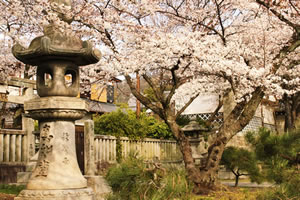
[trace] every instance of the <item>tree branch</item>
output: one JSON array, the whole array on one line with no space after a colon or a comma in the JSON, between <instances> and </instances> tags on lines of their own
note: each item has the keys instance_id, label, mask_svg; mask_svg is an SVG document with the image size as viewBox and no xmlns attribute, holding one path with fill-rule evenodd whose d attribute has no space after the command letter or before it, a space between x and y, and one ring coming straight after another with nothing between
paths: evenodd
<instances>
[{"instance_id":1,"label":"tree branch","mask_svg":"<svg viewBox=\"0 0 300 200\"><path fill-rule=\"evenodd\" d=\"M190 98L190 100L176 113L175 118L176 119L180 116L189 105L199 96L199 92L198 94Z\"/></svg>"},{"instance_id":2,"label":"tree branch","mask_svg":"<svg viewBox=\"0 0 300 200\"><path fill-rule=\"evenodd\" d=\"M275 10L271 8L270 7L269 5L262 0L256 0L257 3L263 6L267 9L271 11L278 19L290 26L298 33L300 32L300 26L297 24L293 23L286 18L281 14Z\"/></svg>"},{"instance_id":3,"label":"tree branch","mask_svg":"<svg viewBox=\"0 0 300 200\"><path fill-rule=\"evenodd\" d=\"M152 89L157 100L161 102L163 101L163 99L161 91L157 91L160 90L156 88L158 87L155 87L155 85L151 79L150 77L145 74L142 75L143 77Z\"/></svg>"},{"instance_id":4,"label":"tree branch","mask_svg":"<svg viewBox=\"0 0 300 200\"><path fill-rule=\"evenodd\" d=\"M223 25L223 22L221 16L220 6L223 2L223 0L219 3L218 4L217 0L215 0L215 2L217 10L218 19L221 27L222 33L223 34L220 34L222 40L224 44L225 46L226 44L225 33L225 29Z\"/></svg>"},{"instance_id":5,"label":"tree branch","mask_svg":"<svg viewBox=\"0 0 300 200\"><path fill-rule=\"evenodd\" d=\"M205 125L209 128L210 128L212 123L216 118L217 114L222 107L223 105L223 98L222 100L221 95L219 95L219 102L217 108L215 110L212 114L206 122L205 120Z\"/></svg>"},{"instance_id":6,"label":"tree branch","mask_svg":"<svg viewBox=\"0 0 300 200\"><path fill-rule=\"evenodd\" d=\"M108 29L104 29L104 31L101 30L95 27L94 25L90 24L87 23L82 21L83 20L73 20L84 25L91 29L93 29L102 34L105 35L109 42L109 43L104 41L102 41L106 43L105 44L111 47L114 53L118 53L118 51L117 51L114 43L110 34L107 30Z\"/></svg>"},{"instance_id":7,"label":"tree branch","mask_svg":"<svg viewBox=\"0 0 300 200\"><path fill-rule=\"evenodd\" d=\"M144 96L139 92L137 91L135 86L132 81L130 76L129 75L125 75L125 80L126 78L127 84L128 84L133 95L144 105L148 108L150 109L157 114L163 119L165 119L163 109L158 106L153 104L150 99Z\"/></svg>"},{"instance_id":8,"label":"tree branch","mask_svg":"<svg viewBox=\"0 0 300 200\"><path fill-rule=\"evenodd\" d=\"M231 132L228 139L230 139L237 133L243 129L249 122L253 117L255 113L257 108L261 101L264 95L264 93L262 87L257 87L253 93L251 94L252 96L250 100L243 106L242 107L241 113L239 116L235 115L239 113L233 113L235 114L231 116L231 113L230 116L228 118L232 120L228 120L232 123L229 125L230 124L226 124L232 127L230 128L235 130L231 130ZM233 116L234 116L234 118L230 118Z\"/></svg>"},{"instance_id":9,"label":"tree branch","mask_svg":"<svg viewBox=\"0 0 300 200\"><path fill-rule=\"evenodd\" d=\"M238 176L238 174L233 170L235 169L230 168L231 172L236 176Z\"/></svg>"}]
</instances>

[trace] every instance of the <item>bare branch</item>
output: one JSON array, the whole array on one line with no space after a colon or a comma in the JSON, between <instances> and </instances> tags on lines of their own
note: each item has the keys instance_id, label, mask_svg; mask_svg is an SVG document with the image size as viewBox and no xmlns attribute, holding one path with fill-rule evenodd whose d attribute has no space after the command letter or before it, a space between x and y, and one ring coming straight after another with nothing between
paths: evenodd
<instances>
[{"instance_id":1,"label":"bare branch","mask_svg":"<svg viewBox=\"0 0 300 200\"><path fill-rule=\"evenodd\" d=\"M271 8L270 7L269 5L262 0L256 0L257 3L263 6L267 9L271 11L278 19L295 29L295 31L299 33L300 31L300 26L297 24L293 23L286 18L281 14L275 10Z\"/></svg>"},{"instance_id":2,"label":"bare branch","mask_svg":"<svg viewBox=\"0 0 300 200\"><path fill-rule=\"evenodd\" d=\"M219 95L219 102L217 107L214 112L213 112L209 118L205 123L207 127L211 127L212 122L217 118L218 117L216 117L220 109L222 108L223 104L223 98L222 100L221 95Z\"/></svg>"},{"instance_id":3,"label":"bare branch","mask_svg":"<svg viewBox=\"0 0 300 200\"><path fill-rule=\"evenodd\" d=\"M177 112L175 118L177 119L185 110L199 95L199 92L198 94L190 98L190 100Z\"/></svg>"},{"instance_id":4,"label":"bare branch","mask_svg":"<svg viewBox=\"0 0 300 200\"><path fill-rule=\"evenodd\" d=\"M176 72L179 68L180 62L181 62L179 57L176 65L171 69L172 78L173 84L171 89L166 99L165 105L169 105L174 94L176 89L178 89L181 85L185 83L185 81L182 81L178 76L177 78ZM184 58L185 56L184 54L181 58ZM186 67L187 67L191 64L189 63Z\"/></svg>"},{"instance_id":5,"label":"bare branch","mask_svg":"<svg viewBox=\"0 0 300 200\"><path fill-rule=\"evenodd\" d=\"M296 7L291 0L289 0L289 2L292 7L297 13L299 16L300 14L300 12Z\"/></svg>"},{"instance_id":6,"label":"bare branch","mask_svg":"<svg viewBox=\"0 0 300 200\"><path fill-rule=\"evenodd\" d=\"M150 109L157 114L163 119L165 118L163 113L164 113L162 108L159 107L159 105L154 105L149 98L146 97L136 90L136 88L132 81L130 76L128 75L126 75L125 78L128 84L133 95L144 105L148 108Z\"/></svg>"},{"instance_id":7,"label":"bare branch","mask_svg":"<svg viewBox=\"0 0 300 200\"><path fill-rule=\"evenodd\" d=\"M236 133L240 131L247 125L254 115L257 109L257 108L261 101L264 95L263 88L261 87L257 87L253 93L252 91L252 95L250 100L246 103L247 102L242 102L240 106L239 104L235 107L240 107L240 109L234 109L227 119L230 123L229 125L227 122L227 126L229 126L234 127L235 131L234 130L232 135L231 133L229 137L231 139ZM239 119L237 121L233 120L235 119Z\"/></svg>"},{"instance_id":8,"label":"bare branch","mask_svg":"<svg viewBox=\"0 0 300 200\"><path fill-rule=\"evenodd\" d=\"M223 2L223 0L219 3L218 4L217 0L215 0L215 2L217 10L218 19L221 27L222 32L221 36L220 34L222 40L225 46L226 43L225 34L225 29L223 25L223 22L221 16L220 6Z\"/></svg>"},{"instance_id":9,"label":"bare branch","mask_svg":"<svg viewBox=\"0 0 300 200\"><path fill-rule=\"evenodd\" d=\"M158 101L162 102L163 101L162 92L156 87L155 86L155 82L154 84L150 77L145 74L142 75L143 77L152 89L154 93L154 94Z\"/></svg>"}]
</instances>

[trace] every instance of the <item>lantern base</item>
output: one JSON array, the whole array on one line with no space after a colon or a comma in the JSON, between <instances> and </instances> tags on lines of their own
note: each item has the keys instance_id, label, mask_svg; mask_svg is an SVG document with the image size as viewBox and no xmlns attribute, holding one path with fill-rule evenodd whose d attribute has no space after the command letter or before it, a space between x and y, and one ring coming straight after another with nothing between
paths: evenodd
<instances>
[{"instance_id":1,"label":"lantern base","mask_svg":"<svg viewBox=\"0 0 300 200\"><path fill-rule=\"evenodd\" d=\"M78 189L58 190L22 190L18 196L13 199L16 200L94 200L94 196L93 192L91 188L81 188L83 189Z\"/></svg>"}]
</instances>

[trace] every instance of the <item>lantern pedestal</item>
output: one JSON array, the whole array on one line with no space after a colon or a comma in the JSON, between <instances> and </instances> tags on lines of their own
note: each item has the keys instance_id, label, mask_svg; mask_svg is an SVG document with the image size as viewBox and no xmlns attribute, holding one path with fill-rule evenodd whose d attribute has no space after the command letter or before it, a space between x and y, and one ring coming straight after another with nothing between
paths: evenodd
<instances>
[{"instance_id":1,"label":"lantern pedestal","mask_svg":"<svg viewBox=\"0 0 300 200\"><path fill-rule=\"evenodd\" d=\"M25 189L27 190L22 190L18 197L15 197L14 200L94 200L92 188L84 188L82 189L74 189L66 190L68 189L62 190L31 190Z\"/></svg>"},{"instance_id":2,"label":"lantern pedestal","mask_svg":"<svg viewBox=\"0 0 300 200\"><path fill-rule=\"evenodd\" d=\"M75 142L75 120L82 118L87 113L87 106L86 102L80 99L71 97L42 97L26 102L24 106L25 109L33 119L39 120L40 124L40 146L39 155L36 167L33 172L25 190L23 190L15 200L39 199L37 200L64 200L68 199L77 200L86 200L93 199L93 193L91 188L87 188L87 181L82 175L77 162Z\"/></svg>"}]
</instances>

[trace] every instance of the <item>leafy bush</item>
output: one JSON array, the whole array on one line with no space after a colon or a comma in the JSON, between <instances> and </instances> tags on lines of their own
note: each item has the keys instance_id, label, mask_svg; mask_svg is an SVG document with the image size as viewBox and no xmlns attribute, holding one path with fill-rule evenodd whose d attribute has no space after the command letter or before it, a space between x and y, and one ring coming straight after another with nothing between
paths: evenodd
<instances>
[{"instance_id":1,"label":"leafy bush","mask_svg":"<svg viewBox=\"0 0 300 200\"><path fill-rule=\"evenodd\" d=\"M188 124L189 124L190 120L191 121L189 117L186 115L181 115L177 117L176 122L179 126L183 127Z\"/></svg>"},{"instance_id":2,"label":"leafy bush","mask_svg":"<svg viewBox=\"0 0 300 200\"><path fill-rule=\"evenodd\" d=\"M16 194L16 195L20 193L21 190L25 189L25 186L23 185L19 185L21 186L14 185L0 184L0 193L12 194Z\"/></svg>"},{"instance_id":3,"label":"leafy bush","mask_svg":"<svg viewBox=\"0 0 300 200\"><path fill-rule=\"evenodd\" d=\"M124 107L110 113L106 113L100 116L98 115L94 116L95 128L95 133L97 134L108 135L129 137L131 139L140 139L145 137L158 138L162 138L167 139L172 137L172 134L167 125L163 122L154 118L153 116L149 116L144 112L141 113L139 118L136 117L136 113L132 110Z\"/></svg>"},{"instance_id":4,"label":"leafy bush","mask_svg":"<svg viewBox=\"0 0 300 200\"><path fill-rule=\"evenodd\" d=\"M161 167L157 164L149 164L144 163L142 159L137 158L137 156L131 153L130 156L119 164L109 169L106 178L113 191L113 195L112 195L107 199L112 200L121 200L125 199L130 200L154 200L177 199L187 200L190 199L192 186L186 179L186 175L183 169L176 168L174 167L167 169Z\"/></svg>"}]
</instances>

